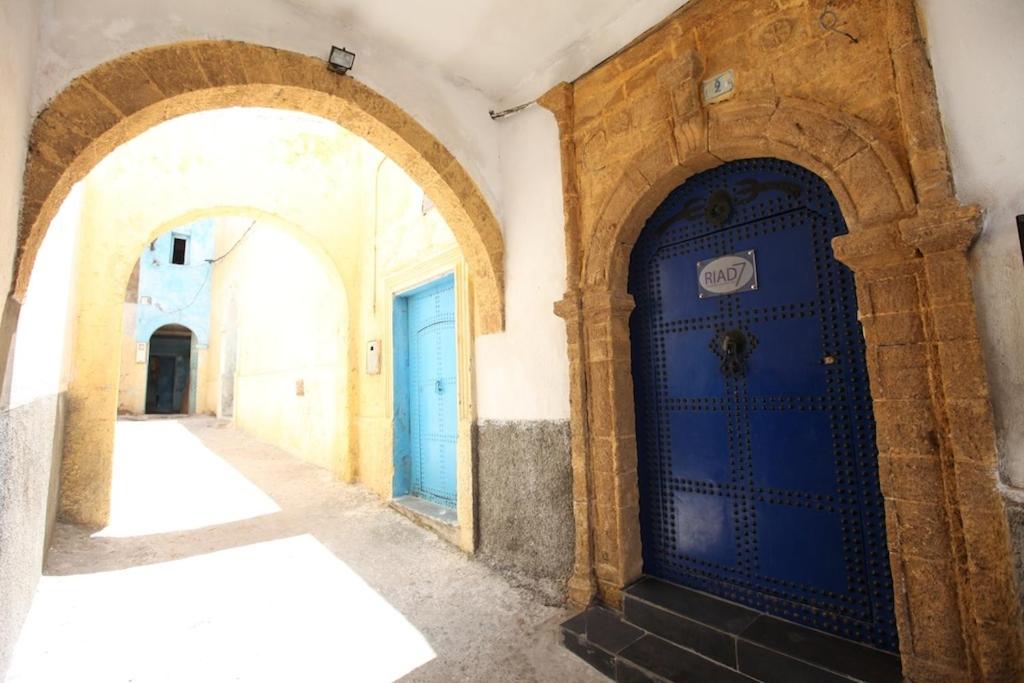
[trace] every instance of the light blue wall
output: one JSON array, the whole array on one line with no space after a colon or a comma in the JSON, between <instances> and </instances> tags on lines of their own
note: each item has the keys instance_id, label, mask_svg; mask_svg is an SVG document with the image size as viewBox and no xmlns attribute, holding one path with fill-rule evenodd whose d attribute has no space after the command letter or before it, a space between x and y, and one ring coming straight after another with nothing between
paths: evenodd
<instances>
[{"instance_id":1,"label":"light blue wall","mask_svg":"<svg viewBox=\"0 0 1024 683\"><path fill-rule=\"evenodd\" d=\"M140 342L148 342L154 331L167 324L178 324L188 328L194 333L198 347L206 347L209 343L212 273L212 265L206 260L214 258L214 222L210 219L203 219L163 234L144 250L140 262L136 338ZM189 238L186 265L175 265L171 263L173 239L176 235Z\"/></svg>"}]
</instances>

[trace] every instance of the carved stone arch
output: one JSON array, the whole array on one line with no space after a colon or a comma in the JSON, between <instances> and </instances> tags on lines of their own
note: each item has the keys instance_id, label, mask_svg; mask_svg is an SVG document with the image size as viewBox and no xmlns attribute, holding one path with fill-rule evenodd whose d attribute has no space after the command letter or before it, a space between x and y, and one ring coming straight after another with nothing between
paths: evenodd
<instances>
[{"instance_id":1,"label":"carved stone arch","mask_svg":"<svg viewBox=\"0 0 1024 683\"><path fill-rule=\"evenodd\" d=\"M584 290L606 285L611 292L625 293L630 252L651 213L677 187L692 176L728 161L758 157L775 157L803 166L825 180L836 197L851 234L882 225L890 225L915 213L916 202L909 174L866 122L813 102L792 97L767 101L735 101L712 108L705 119L676 127L702 131L700 144L689 154L679 148L666 155L664 141L655 141L640 150L629 163L601 211L584 264L582 283Z\"/></svg>"},{"instance_id":2,"label":"carved stone arch","mask_svg":"<svg viewBox=\"0 0 1024 683\"><path fill-rule=\"evenodd\" d=\"M37 117L30 138L12 296L20 301L26 292L35 257L51 221L72 186L113 149L159 123L188 113L235 106L266 107L301 111L327 118L368 141L398 164L429 195L448 224L469 265L474 291L476 329L481 335L502 330L504 322L504 245L499 223L476 183L444 145L401 108L358 81L328 72L323 61L287 51L234 41L196 41L153 47L129 54L98 66L71 82Z\"/></svg>"}]
</instances>

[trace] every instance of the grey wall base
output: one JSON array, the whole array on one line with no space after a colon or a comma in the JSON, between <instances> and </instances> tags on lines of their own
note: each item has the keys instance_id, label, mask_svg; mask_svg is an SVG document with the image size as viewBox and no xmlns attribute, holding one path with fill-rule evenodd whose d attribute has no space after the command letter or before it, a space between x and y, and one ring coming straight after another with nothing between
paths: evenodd
<instances>
[{"instance_id":1,"label":"grey wall base","mask_svg":"<svg viewBox=\"0 0 1024 683\"><path fill-rule=\"evenodd\" d=\"M572 568L574 543L574 526L572 505L569 425L567 421L487 421L477 424L475 431L477 468L477 555L479 559L499 570L518 583L533 590L552 603L561 603L565 596L565 582Z\"/></svg>"},{"instance_id":2,"label":"grey wall base","mask_svg":"<svg viewBox=\"0 0 1024 683\"><path fill-rule=\"evenodd\" d=\"M64 412L64 394L39 399L32 403L0 412L0 681L7 671L14 645L29 609L41 572L56 515L60 462L63 446Z\"/></svg>"}]
</instances>

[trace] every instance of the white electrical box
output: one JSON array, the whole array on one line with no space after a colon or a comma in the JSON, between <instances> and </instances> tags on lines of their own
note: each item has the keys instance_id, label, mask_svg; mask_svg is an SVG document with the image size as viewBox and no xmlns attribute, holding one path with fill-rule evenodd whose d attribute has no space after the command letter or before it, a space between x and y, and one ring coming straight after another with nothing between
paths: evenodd
<instances>
[{"instance_id":1,"label":"white electrical box","mask_svg":"<svg viewBox=\"0 0 1024 683\"><path fill-rule=\"evenodd\" d=\"M147 362L147 343L143 342L138 342L136 345L136 363L142 364Z\"/></svg>"},{"instance_id":2,"label":"white electrical box","mask_svg":"<svg viewBox=\"0 0 1024 683\"><path fill-rule=\"evenodd\" d=\"M366 372L370 375L379 375L381 371L381 344L380 340L373 340L368 342L367 346L366 361Z\"/></svg>"}]
</instances>

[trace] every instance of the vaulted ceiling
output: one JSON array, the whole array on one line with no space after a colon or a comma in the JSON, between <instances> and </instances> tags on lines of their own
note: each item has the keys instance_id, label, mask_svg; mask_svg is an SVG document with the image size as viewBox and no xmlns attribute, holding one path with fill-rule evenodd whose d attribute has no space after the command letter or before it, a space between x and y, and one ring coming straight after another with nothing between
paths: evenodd
<instances>
[{"instance_id":1,"label":"vaulted ceiling","mask_svg":"<svg viewBox=\"0 0 1024 683\"><path fill-rule=\"evenodd\" d=\"M435 65L455 79L465 81L496 102L511 104L535 98L560 81L574 79L673 12L687 0L473 0L281 0L286 3L321 16L388 44L420 63Z\"/></svg>"}]
</instances>

